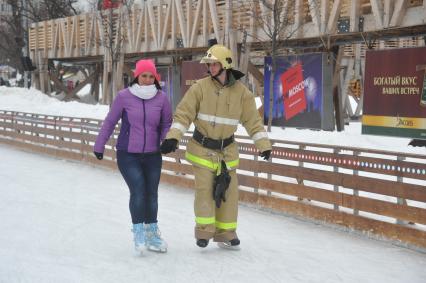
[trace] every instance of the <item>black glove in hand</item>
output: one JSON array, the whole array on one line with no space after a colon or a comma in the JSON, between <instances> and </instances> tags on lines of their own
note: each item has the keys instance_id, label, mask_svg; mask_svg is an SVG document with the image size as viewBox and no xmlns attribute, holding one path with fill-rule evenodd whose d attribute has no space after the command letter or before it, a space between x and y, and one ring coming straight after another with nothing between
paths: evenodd
<instances>
[{"instance_id":1,"label":"black glove in hand","mask_svg":"<svg viewBox=\"0 0 426 283\"><path fill-rule=\"evenodd\" d=\"M271 154L271 150L267 150L262 152L261 151L260 156L265 160L269 160Z\"/></svg>"},{"instance_id":2,"label":"black glove in hand","mask_svg":"<svg viewBox=\"0 0 426 283\"><path fill-rule=\"evenodd\" d=\"M167 154L171 152L174 152L177 148L178 141L177 140L172 138L173 139L165 139L160 146L160 150L162 154Z\"/></svg>"},{"instance_id":3,"label":"black glove in hand","mask_svg":"<svg viewBox=\"0 0 426 283\"><path fill-rule=\"evenodd\" d=\"M231 179L231 177L226 167L226 165L224 161L222 161L221 173L217 176L215 177L213 187L213 198L215 202L217 208L220 208L221 204L221 200L222 201L226 202L225 194L227 189L228 189Z\"/></svg>"},{"instance_id":4,"label":"black glove in hand","mask_svg":"<svg viewBox=\"0 0 426 283\"><path fill-rule=\"evenodd\" d=\"M93 152L96 157L98 160L102 160L103 158L103 153L95 152Z\"/></svg>"}]
</instances>

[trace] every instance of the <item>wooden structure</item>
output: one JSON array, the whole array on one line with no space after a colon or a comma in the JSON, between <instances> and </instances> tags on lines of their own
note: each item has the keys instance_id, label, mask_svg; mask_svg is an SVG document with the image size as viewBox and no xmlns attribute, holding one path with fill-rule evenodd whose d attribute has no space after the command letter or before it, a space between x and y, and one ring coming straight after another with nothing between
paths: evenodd
<instances>
[{"instance_id":1,"label":"wooden structure","mask_svg":"<svg viewBox=\"0 0 426 283\"><path fill-rule=\"evenodd\" d=\"M400 244L426 248L426 155L419 155L358 148L342 147L274 140L272 160L268 162L258 159L258 152L250 141L243 137L237 137L241 154L240 168L237 172L240 184L240 200L263 207L339 225L362 232L368 235L389 239ZM103 161L96 160L92 153L93 145L101 124L101 120L63 117L7 111L0 111L0 142L18 147L59 157L77 160L116 169L114 146L119 128L108 143ZM183 158L183 151L189 139L186 135L181 142L179 150L174 154L164 158L162 181L185 187L193 187L193 178L191 166Z\"/></svg>"},{"instance_id":2,"label":"wooden structure","mask_svg":"<svg viewBox=\"0 0 426 283\"><path fill-rule=\"evenodd\" d=\"M260 22L255 19L261 18L272 19L271 11L259 1L221 0L148 0L141 5L130 9L126 7L31 24L29 35L30 56L38 69L33 74L33 84L45 93L50 91L49 79L53 72L48 70L49 62L54 59L64 61L96 65L92 69L95 74L89 78L91 83L102 82L104 103L109 103L106 99L112 83L114 91L122 86L122 77L113 74L129 73L133 62L141 57L170 58L169 64L179 64L182 55L198 55L206 50L208 39L215 37L221 43L228 45L238 56L238 64L241 71L251 73L250 82L260 90L263 83L262 74L253 65L263 64L262 58L268 50L265 43L271 40L264 34L269 22ZM284 1L281 16L289 19L288 31L280 47L282 52L302 52L312 50L329 50L336 43L345 49L340 59L336 86L341 98L341 103L349 116L358 116L362 108L362 84L365 50L369 48L392 48L425 45L422 36L426 35L426 0L304 0ZM357 109L352 109L348 98L351 94L359 102ZM257 11L260 16L254 17L253 11Z\"/></svg>"}]
</instances>

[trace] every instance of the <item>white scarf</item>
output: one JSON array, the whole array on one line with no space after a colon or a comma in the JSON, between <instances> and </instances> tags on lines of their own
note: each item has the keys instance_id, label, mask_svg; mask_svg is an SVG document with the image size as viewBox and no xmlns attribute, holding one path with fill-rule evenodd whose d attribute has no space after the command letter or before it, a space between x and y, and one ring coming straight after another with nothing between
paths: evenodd
<instances>
[{"instance_id":1,"label":"white scarf","mask_svg":"<svg viewBox=\"0 0 426 283\"><path fill-rule=\"evenodd\" d=\"M157 93L158 91L155 85L154 84L150 85L140 85L136 83L129 87L129 91L134 95L140 98L145 100L153 98Z\"/></svg>"}]
</instances>

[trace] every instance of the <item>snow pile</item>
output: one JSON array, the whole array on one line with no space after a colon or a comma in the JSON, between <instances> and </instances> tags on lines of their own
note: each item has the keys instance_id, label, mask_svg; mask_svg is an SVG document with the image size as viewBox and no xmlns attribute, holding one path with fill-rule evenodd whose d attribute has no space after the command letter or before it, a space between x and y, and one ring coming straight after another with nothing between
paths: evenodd
<instances>
[{"instance_id":1,"label":"snow pile","mask_svg":"<svg viewBox=\"0 0 426 283\"><path fill-rule=\"evenodd\" d=\"M74 101L67 102L61 101L54 97L51 97L33 88L29 89L12 87L0 87L0 110L7 110L43 114L73 117L103 119L110 108L105 105L92 105L81 103Z\"/></svg>"}]
</instances>

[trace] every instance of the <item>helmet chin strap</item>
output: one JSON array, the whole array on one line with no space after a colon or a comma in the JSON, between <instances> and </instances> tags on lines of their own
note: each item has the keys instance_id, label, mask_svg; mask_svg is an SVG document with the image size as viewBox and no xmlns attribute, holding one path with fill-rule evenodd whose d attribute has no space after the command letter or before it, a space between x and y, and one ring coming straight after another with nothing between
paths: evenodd
<instances>
[{"instance_id":1,"label":"helmet chin strap","mask_svg":"<svg viewBox=\"0 0 426 283\"><path fill-rule=\"evenodd\" d=\"M210 70L208 68L208 73L209 73L211 77L217 81L222 84L218 78L223 72L224 70L222 67L217 74L213 76Z\"/></svg>"}]
</instances>

